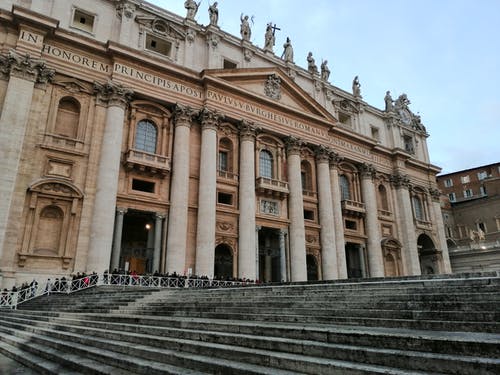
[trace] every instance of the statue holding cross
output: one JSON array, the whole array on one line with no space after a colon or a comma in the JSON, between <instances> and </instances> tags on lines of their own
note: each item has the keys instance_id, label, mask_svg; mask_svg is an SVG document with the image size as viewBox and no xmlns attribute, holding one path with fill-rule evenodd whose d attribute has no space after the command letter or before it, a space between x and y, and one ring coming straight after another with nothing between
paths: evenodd
<instances>
[{"instance_id":1,"label":"statue holding cross","mask_svg":"<svg viewBox=\"0 0 500 375\"><path fill-rule=\"evenodd\" d=\"M271 22L267 24L265 36L265 40L264 51L268 51L273 52L273 48L275 44L275 31L277 30L281 30L280 28L276 27L276 25L273 26Z\"/></svg>"}]
</instances>

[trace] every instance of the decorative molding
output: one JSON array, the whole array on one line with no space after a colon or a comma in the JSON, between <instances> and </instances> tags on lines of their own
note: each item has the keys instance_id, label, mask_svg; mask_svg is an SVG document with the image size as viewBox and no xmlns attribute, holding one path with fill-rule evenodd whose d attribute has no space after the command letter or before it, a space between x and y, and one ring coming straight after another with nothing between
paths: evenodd
<instances>
[{"instance_id":1,"label":"decorative molding","mask_svg":"<svg viewBox=\"0 0 500 375\"><path fill-rule=\"evenodd\" d=\"M136 10L136 6L124 0L122 3L118 4L116 8L117 10L117 14L121 19L124 16L129 19L133 18L134 14Z\"/></svg>"},{"instance_id":2,"label":"decorative molding","mask_svg":"<svg viewBox=\"0 0 500 375\"><path fill-rule=\"evenodd\" d=\"M303 141L297 137L289 136L285 138L286 149L288 155L300 155L301 149L302 149Z\"/></svg>"},{"instance_id":3,"label":"decorative molding","mask_svg":"<svg viewBox=\"0 0 500 375\"><path fill-rule=\"evenodd\" d=\"M184 126L191 127L192 121L194 116L195 117L198 113L199 112L195 110L189 106L187 106L177 103L175 106L173 113L174 113L174 125L177 126Z\"/></svg>"},{"instance_id":4,"label":"decorative molding","mask_svg":"<svg viewBox=\"0 0 500 375\"><path fill-rule=\"evenodd\" d=\"M217 221L216 226L217 230L223 232L233 232L234 226L234 224L229 222L221 221Z\"/></svg>"},{"instance_id":5,"label":"decorative molding","mask_svg":"<svg viewBox=\"0 0 500 375\"><path fill-rule=\"evenodd\" d=\"M222 117L217 111L208 109L209 108L203 107L199 114L199 119L203 130L207 129L211 129L217 131L218 128Z\"/></svg>"},{"instance_id":6,"label":"decorative molding","mask_svg":"<svg viewBox=\"0 0 500 375\"><path fill-rule=\"evenodd\" d=\"M397 174L392 174L389 179L392 185L396 187L397 188L410 188L411 184L408 175L399 173L395 173Z\"/></svg>"},{"instance_id":7,"label":"decorative molding","mask_svg":"<svg viewBox=\"0 0 500 375\"><path fill-rule=\"evenodd\" d=\"M320 145L315 148L315 157L318 163L329 163L331 158L332 150L326 146Z\"/></svg>"},{"instance_id":8,"label":"decorative molding","mask_svg":"<svg viewBox=\"0 0 500 375\"><path fill-rule=\"evenodd\" d=\"M246 120L242 120L239 125L240 137L242 141L247 140L251 140L249 141L255 142L255 138L259 130L258 128L254 126L254 123Z\"/></svg>"},{"instance_id":9,"label":"decorative molding","mask_svg":"<svg viewBox=\"0 0 500 375\"><path fill-rule=\"evenodd\" d=\"M100 104L110 106L118 106L124 108L126 108L131 99L133 94L133 90L129 88L124 87L120 84L109 81L106 83L102 84L94 80L94 92L97 96L97 99Z\"/></svg>"},{"instance_id":10,"label":"decorative molding","mask_svg":"<svg viewBox=\"0 0 500 375\"><path fill-rule=\"evenodd\" d=\"M359 166L360 173L362 178L365 178L374 179L376 175L376 171L375 167L371 164L367 163L361 163Z\"/></svg>"},{"instance_id":11,"label":"decorative molding","mask_svg":"<svg viewBox=\"0 0 500 375\"><path fill-rule=\"evenodd\" d=\"M433 188L429 188L428 191L433 201L439 202L440 201L441 191L439 189Z\"/></svg>"},{"instance_id":12,"label":"decorative molding","mask_svg":"<svg viewBox=\"0 0 500 375\"><path fill-rule=\"evenodd\" d=\"M41 59L32 58L29 54L21 55L14 50L11 49L7 55L8 56L0 56L0 72L6 77L10 75L13 76L42 84L50 82L54 78L55 70L46 67L45 61Z\"/></svg>"}]
</instances>

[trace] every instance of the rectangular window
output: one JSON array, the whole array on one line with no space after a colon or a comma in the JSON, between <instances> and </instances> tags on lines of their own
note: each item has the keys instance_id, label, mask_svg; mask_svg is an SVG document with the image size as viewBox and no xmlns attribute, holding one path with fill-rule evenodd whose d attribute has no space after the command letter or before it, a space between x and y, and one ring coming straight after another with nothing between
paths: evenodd
<instances>
[{"instance_id":1,"label":"rectangular window","mask_svg":"<svg viewBox=\"0 0 500 375\"><path fill-rule=\"evenodd\" d=\"M339 122L344 125L351 127L351 117L347 114L340 112L339 113Z\"/></svg>"},{"instance_id":2,"label":"rectangular window","mask_svg":"<svg viewBox=\"0 0 500 375\"><path fill-rule=\"evenodd\" d=\"M218 192L217 199L218 203L222 204L231 205L233 204L233 195L231 194L222 192Z\"/></svg>"},{"instance_id":3,"label":"rectangular window","mask_svg":"<svg viewBox=\"0 0 500 375\"><path fill-rule=\"evenodd\" d=\"M145 49L153 51L169 57L171 52L172 43L166 40L157 37L150 34L146 34L146 42Z\"/></svg>"},{"instance_id":4,"label":"rectangular window","mask_svg":"<svg viewBox=\"0 0 500 375\"><path fill-rule=\"evenodd\" d=\"M132 179L132 190L133 190L150 193L154 193L155 187L155 183L153 182L136 179Z\"/></svg>"},{"instance_id":5,"label":"rectangular window","mask_svg":"<svg viewBox=\"0 0 500 375\"><path fill-rule=\"evenodd\" d=\"M449 178L445 180L444 181L444 186L447 187L452 187L453 185L453 180Z\"/></svg>"},{"instance_id":6,"label":"rectangular window","mask_svg":"<svg viewBox=\"0 0 500 375\"><path fill-rule=\"evenodd\" d=\"M78 29L91 33L93 32L95 17L95 16L79 9L74 9L72 24L72 26Z\"/></svg>"},{"instance_id":7,"label":"rectangular window","mask_svg":"<svg viewBox=\"0 0 500 375\"><path fill-rule=\"evenodd\" d=\"M478 225L478 229L485 233L486 233L486 228L484 223L482 222L480 222L476 225Z\"/></svg>"},{"instance_id":8,"label":"rectangular window","mask_svg":"<svg viewBox=\"0 0 500 375\"><path fill-rule=\"evenodd\" d=\"M372 138L376 140L376 141L380 141L380 136L379 129L376 127L372 126L371 129L371 134Z\"/></svg>"},{"instance_id":9,"label":"rectangular window","mask_svg":"<svg viewBox=\"0 0 500 375\"><path fill-rule=\"evenodd\" d=\"M470 182L470 178L469 175L465 175L467 176L462 176L460 177L462 185L463 184L468 183Z\"/></svg>"},{"instance_id":10,"label":"rectangular window","mask_svg":"<svg viewBox=\"0 0 500 375\"><path fill-rule=\"evenodd\" d=\"M456 200L456 194L454 193L449 193L448 195L450 202L455 202Z\"/></svg>"},{"instance_id":11,"label":"rectangular window","mask_svg":"<svg viewBox=\"0 0 500 375\"><path fill-rule=\"evenodd\" d=\"M465 190L464 191L464 197L467 198L473 197L473 193L471 189L467 189Z\"/></svg>"},{"instance_id":12,"label":"rectangular window","mask_svg":"<svg viewBox=\"0 0 500 375\"><path fill-rule=\"evenodd\" d=\"M488 177L488 173L486 171L482 171L477 173L478 179L481 180L486 179Z\"/></svg>"},{"instance_id":13,"label":"rectangular window","mask_svg":"<svg viewBox=\"0 0 500 375\"><path fill-rule=\"evenodd\" d=\"M353 230L357 230L357 225L356 221L350 220L345 220L345 225L346 229Z\"/></svg>"},{"instance_id":14,"label":"rectangular window","mask_svg":"<svg viewBox=\"0 0 500 375\"><path fill-rule=\"evenodd\" d=\"M223 64L223 69L235 69L237 68L237 64L231 61L224 59Z\"/></svg>"},{"instance_id":15,"label":"rectangular window","mask_svg":"<svg viewBox=\"0 0 500 375\"><path fill-rule=\"evenodd\" d=\"M314 211L312 210L306 210L305 208L304 213L304 219L307 220L314 220Z\"/></svg>"},{"instance_id":16,"label":"rectangular window","mask_svg":"<svg viewBox=\"0 0 500 375\"><path fill-rule=\"evenodd\" d=\"M224 151L219 151L219 170L222 171L227 172L228 170L228 153Z\"/></svg>"},{"instance_id":17,"label":"rectangular window","mask_svg":"<svg viewBox=\"0 0 500 375\"><path fill-rule=\"evenodd\" d=\"M411 154L414 154L415 152L413 137L409 136L404 136L403 140L404 142L404 147L405 151Z\"/></svg>"}]
</instances>

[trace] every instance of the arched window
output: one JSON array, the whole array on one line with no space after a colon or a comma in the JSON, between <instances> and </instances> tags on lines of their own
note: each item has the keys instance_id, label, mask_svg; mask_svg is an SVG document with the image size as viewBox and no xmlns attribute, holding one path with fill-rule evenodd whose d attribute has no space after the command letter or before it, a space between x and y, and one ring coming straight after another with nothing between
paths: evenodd
<instances>
[{"instance_id":1,"label":"arched window","mask_svg":"<svg viewBox=\"0 0 500 375\"><path fill-rule=\"evenodd\" d=\"M64 214L60 208L56 206L47 206L41 211L40 215L35 244L35 250L56 254L59 252L59 248L61 237Z\"/></svg>"},{"instance_id":2,"label":"arched window","mask_svg":"<svg viewBox=\"0 0 500 375\"><path fill-rule=\"evenodd\" d=\"M272 154L268 151L263 149L260 153L259 169L260 175L261 177L272 178L273 178L273 159Z\"/></svg>"},{"instance_id":3,"label":"arched window","mask_svg":"<svg viewBox=\"0 0 500 375\"><path fill-rule=\"evenodd\" d=\"M80 115L80 106L79 102L75 99L71 97L63 97L59 102L56 119L55 128L55 133L59 135L65 136L71 138L76 138L78 133L78 127Z\"/></svg>"},{"instance_id":4,"label":"arched window","mask_svg":"<svg viewBox=\"0 0 500 375\"><path fill-rule=\"evenodd\" d=\"M422 203L421 199L417 196L413 196L413 204L414 208L415 216L417 220L424 220L424 215Z\"/></svg>"},{"instance_id":5,"label":"arched window","mask_svg":"<svg viewBox=\"0 0 500 375\"><path fill-rule=\"evenodd\" d=\"M389 208L387 195L387 191L384 185L379 185L378 189L379 195L380 209L387 211L389 211Z\"/></svg>"},{"instance_id":6,"label":"arched window","mask_svg":"<svg viewBox=\"0 0 500 375\"><path fill-rule=\"evenodd\" d=\"M339 178L340 187L341 195L341 200L350 200L351 198L350 185L348 178L344 175L341 175Z\"/></svg>"},{"instance_id":7,"label":"arched window","mask_svg":"<svg viewBox=\"0 0 500 375\"><path fill-rule=\"evenodd\" d=\"M156 153L157 133L157 128L155 124L148 120L140 120L136 128L135 147L137 150L144 151L150 153Z\"/></svg>"}]
</instances>

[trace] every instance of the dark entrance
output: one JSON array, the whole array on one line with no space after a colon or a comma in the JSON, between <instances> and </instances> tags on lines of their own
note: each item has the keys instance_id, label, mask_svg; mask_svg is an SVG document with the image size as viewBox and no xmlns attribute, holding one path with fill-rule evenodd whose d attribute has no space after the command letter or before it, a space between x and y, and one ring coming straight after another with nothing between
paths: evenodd
<instances>
[{"instance_id":1,"label":"dark entrance","mask_svg":"<svg viewBox=\"0 0 500 375\"><path fill-rule=\"evenodd\" d=\"M215 278L225 279L233 277L233 257L231 249L228 245L224 244L219 244L215 249L214 275Z\"/></svg>"},{"instance_id":2,"label":"dark entrance","mask_svg":"<svg viewBox=\"0 0 500 375\"><path fill-rule=\"evenodd\" d=\"M345 245L346 256L347 270L348 278L359 278L364 277L365 273L364 266L364 256L363 251L361 245L354 243L347 242Z\"/></svg>"},{"instance_id":3,"label":"dark entrance","mask_svg":"<svg viewBox=\"0 0 500 375\"><path fill-rule=\"evenodd\" d=\"M266 282L278 282L284 279L281 274L280 269L280 258L279 235L279 229L263 228L259 232L259 279Z\"/></svg>"},{"instance_id":4,"label":"dark entrance","mask_svg":"<svg viewBox=\"0 0 500 375\"><path fill-rule=\"evenodd\" d=\"M307 270L307 280L310 281L316 281L319 279L318 272L318 264L317 260L315 256L311 254L307 254L306 260Z\"/></svg>"},{"instance_id":5,"label":"dark entrance","mask_svg":"<svg viewBox=\"0 0 500 375\"><path fill-rule=\"evenodd\" d=\"M129 210L124 217L122 236L122 246L120 260L120 269L124 270L133 271L139 274L152 273L154 249L154 221L152 215L144 212Z\"/></svg>"},{"instance_id":6,"label":"dark entrance","mask_svg":"<svg viewBox=\"0 0 500 375\"><path fill-rule=\"evenodd\" d=\"M417 245L419 253L419 257L421 272L423 274L436 274L440 272L438 260L440 259L440 253L435 247L434 243L430 237L425 234L421 234L417 240Z\"/></svg>"}]
</instances>

